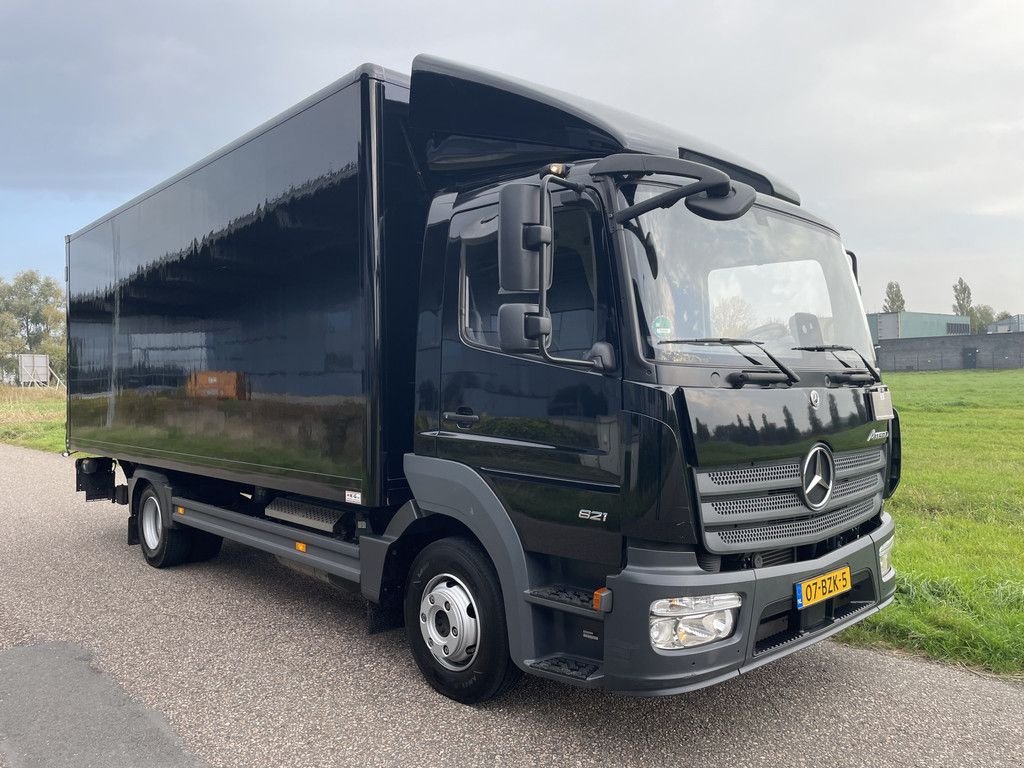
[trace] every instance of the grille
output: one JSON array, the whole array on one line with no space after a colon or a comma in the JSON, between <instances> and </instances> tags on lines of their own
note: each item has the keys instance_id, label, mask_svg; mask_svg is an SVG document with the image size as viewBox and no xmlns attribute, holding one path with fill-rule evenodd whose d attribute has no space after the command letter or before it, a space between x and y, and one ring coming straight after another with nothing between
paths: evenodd
<instances>
[{"instance_id":1,"label":"grille","mask_svg":"<svg viewBox=\"0 0 1024 768\"><path fill-rule=\"evenodd\" d=\"M841 499L861 493L875 487L879 481L879 475L876 473L837 484L833 493L832 499Z\"/></svg>"},{"instance_id":2,"label":"grille","mask_svg":"<svg viewBox=\"0 0 1024 768\"><path fill-rule=\"evenodd\" d=\"M725 549L734 551L753 550L762 547L769 547L783 541L794 544L825 538L829 535L849 528L874 513L879 500L877 496L868 500L821 515L756 526L720 530L707 532L708 537L720 539Z\"/></svg>"},{"instance_id":3,"label":"grille","mask_svg":"<svg viewBox=\"0 0 1024 768\"><path fill-rule=\"evenodd\" d=\"M721 515L734 515L749 514L775 511L780 512L800 506L801 502L797 495L793 493L780 493L771 495L716 501L712 502L711 505L715 512Z\"/></svg>"},{"instance_id":4,"label":"grille","mask_svg":"<svg viewBox=\"0 0 1024 768\"><path fill-rule=\"evenodd\" d=\"M837 481L834 486L830 503L824 511L814 514L803 501L800 491L800 458L767 463L697 471L695 475L705 542L709 551L719 554L751 552L797 546L817 542L858 525L880 509L885 454L883 449L875 447L834 455Z\"/></svg>"},{"instance_id":5,"label":"grille","mask_svg":"<svg viewBox=\"0 0 1024 768\"><path fill-rule=\"evenodd\" d=\"M874 466L883 460L883 451L880 449L869 449L866 450L848 453L836 454L834 458L837 471L843 473L850 472Z\"/></svg>"},{"instance_id":6,"label":"grille","mask_svg":"<svg viewBox=\"0 0 1024 768\"><path fill-rule=\"evenodd\" d=\"M783 564L788 564L794 562L794 552L792 548L782 548L761 553L761 558L762 566L766 567Z\"/></svg>"},{"instance_id":7,"label":"grille","mask_svg":"<svg viewBox=\"0 0 1024 768\"><path fill-rule=\"evenodd\" d=\"M726 470L710 471L707 475L711 482L718 486L729 486L752 483L760 483L799 479L799 465L795 462L791 463Z\"/></svg>"}]
</instances>

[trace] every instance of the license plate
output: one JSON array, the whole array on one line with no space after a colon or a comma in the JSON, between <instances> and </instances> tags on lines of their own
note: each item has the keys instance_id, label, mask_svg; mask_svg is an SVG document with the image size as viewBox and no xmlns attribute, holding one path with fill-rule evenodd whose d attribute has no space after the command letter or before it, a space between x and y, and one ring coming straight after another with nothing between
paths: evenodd
<instances>
[{"instance_id":1,"label":"license plate","mask_svg":"<svg viewBox=\"0 0 1024 768\"><path fill-rule=\"evenodd\" d=\"M885 386L869 391L867 398L870 414L872 420L891 420L895 417L890 392Z\"/></svg>"},{"instance_id":2,"label":"license plate","mask_svg":"<svg viewBox=\"0 0 1024 768\"><path fill-rule=\"evenodd\" d=\"M797 608L801 610L809 606L820 602L829 598L846 592L851 589L851 572L848 565L835 570L798 583L794 585Z\"/></svg>"}]
</instances>

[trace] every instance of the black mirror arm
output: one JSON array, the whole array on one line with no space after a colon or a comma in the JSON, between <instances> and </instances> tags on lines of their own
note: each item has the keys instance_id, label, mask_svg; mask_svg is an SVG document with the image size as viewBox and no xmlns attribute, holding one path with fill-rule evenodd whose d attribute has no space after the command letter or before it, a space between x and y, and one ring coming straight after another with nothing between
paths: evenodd
<instances>
[{"instance_id":1,"label":"black mirror arm","mask_svg":"<svg viewBox=\"0 0 1024 768\"><path fill-rule=\"evenodd\" d=\"M553 226L549 219L551 217L549 185L553 183L583 194L584 185L566 181L560 177L549 174L543 177L540 184L540 216L539 227L544 228ZM547 262L553 246L553 237L547 242L541 242L539 253L539 281L538 314L540 318L547 318ZM554 356L548 351L546 342L551 333L550 322L546 329L542 328L538 340L538 347L540 354L546 361L554 364L567 365L595 369L599 369L599 362L594 359L581 360Z\"/></svg>"},{"instance_id":2,"label":"black mirror arm","mask_svg":"<svg viewBox=\"0 0 1024 768\"><path fill-rule=\"evenodd\" d=\"M677 202L698 193L707 191L710 197L724 197L728 195L730 187L728 176L723 184L719 179L702 180L658 194L647 200L637 203L615 213L613 219L616 224L622 224L658 208L670 208Z\"/></svg>"}]
</instances>

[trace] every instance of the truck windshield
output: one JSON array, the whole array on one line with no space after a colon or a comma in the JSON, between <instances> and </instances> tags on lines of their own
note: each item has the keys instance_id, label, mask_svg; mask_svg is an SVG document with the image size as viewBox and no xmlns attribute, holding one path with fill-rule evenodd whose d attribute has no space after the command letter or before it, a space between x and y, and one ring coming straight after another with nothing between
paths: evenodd
<instances>
[{"instance_id":1,"label":"truck windshield","mask_svg":"<svg viewBox=\"0 0 1024 768\"><path fill-rule=\"evenodd\" d=\"M837 235L822 227L757 204L740 219L716 222L695 215L681 202L668 209L656 209L625 224L630 245L628 259L641 333L646 340L648 356L658 361L685 364L722 364L734 359L747 366L735 345L695 343L691 340L725 337L760 341L771 354L795 368L864 367L855 352L813 350L830 344L851 347L872 362L875 358L860 297L847 256ZM672 185L648 181L621 186L619 205L623 207L654 197ZM742 350L771 366L753 346Z\"/></svg>"}]
</instances>

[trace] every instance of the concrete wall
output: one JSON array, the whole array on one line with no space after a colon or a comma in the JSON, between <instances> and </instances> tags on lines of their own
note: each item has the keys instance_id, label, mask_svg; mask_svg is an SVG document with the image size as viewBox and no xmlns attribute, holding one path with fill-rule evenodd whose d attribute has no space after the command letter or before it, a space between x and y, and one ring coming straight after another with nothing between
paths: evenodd
<instances>
[{"instance_id":1,"label":"concrete wall","mask_svg":"<svg viewBox=\"0 0 1024 768\"><path fill-rule=\"evenodd\" d=\"M894 339L882 339L879 343L879 364L884 371L923 370L946 370L970 368L998 369L1015 368L1024 368L1024 332L980 335L965 335Z\"/></svg>"}]
</instances>

